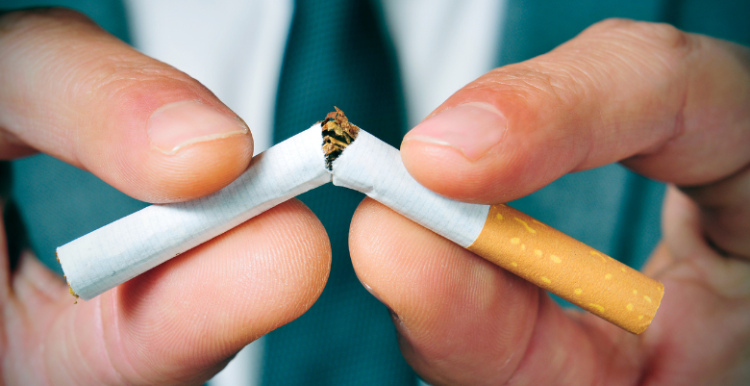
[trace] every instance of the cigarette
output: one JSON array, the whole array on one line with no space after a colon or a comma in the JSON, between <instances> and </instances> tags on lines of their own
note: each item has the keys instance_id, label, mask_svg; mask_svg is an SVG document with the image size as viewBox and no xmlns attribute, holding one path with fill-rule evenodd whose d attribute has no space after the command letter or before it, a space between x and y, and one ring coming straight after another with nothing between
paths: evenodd
<instances>
[{"instance_id":1,"label":"cigarette","mask_svg":"<svg viewBox=\"0 0 750 386\"><path fill-rule=\"evenodd\" d=\"M504 204L492 205L470 204L449 199L432 192L414 180L403 165L399 151L349 122L341 110L337 108L325 120L256 156L247 171L229 186L209 196L185 203L153 205L92 232L58 248L57 253L72 293L88 300L194 247L291 198L328 182L362 192L408 218L505 269L632 333L640 333L648 327L658 310L664 292L662 284L594 249Z\"/></svg>"},{"instance_id":2,"label":"cigarette","mask_svg":"<svg viewBox=\"0 0 750 386\"><path fill-rule=\"evenodd\" d=\"M58 248L56 254L72 292L83 299L88 300L182 253L207 241L289 199L331 181L331 173L325 168L320 147L320 125L315 126L269 149L253 158L251 165L239 178L223 189L211 195L187 202L150 206L96 230Z\"/></svg>"}]
</instances>

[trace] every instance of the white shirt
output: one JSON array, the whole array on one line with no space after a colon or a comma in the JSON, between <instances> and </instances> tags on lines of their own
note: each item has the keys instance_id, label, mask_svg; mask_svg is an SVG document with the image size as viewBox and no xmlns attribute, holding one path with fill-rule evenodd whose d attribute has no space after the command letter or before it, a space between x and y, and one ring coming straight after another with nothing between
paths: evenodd
<instances>
[{"instance_id":1,"label":"white shirt","mask_svg":"<svg viewBox=\"0 0 750 386\"><path fill-rule=\"evenodd\" d=\"M146 54L182 70L202 83L230 108L251 124L256 154L271 146L276 95L282 62L293 13L294 0L125 0L134 46ZM381 0L386 21L397 52L404 91L409 126L415 125L457 90L493 68L497 61L506 0ZM210 381L211 386L245 385L259 385L264 343L262 338L243 349L227 367Z\"/></svg>"}]
</instances>

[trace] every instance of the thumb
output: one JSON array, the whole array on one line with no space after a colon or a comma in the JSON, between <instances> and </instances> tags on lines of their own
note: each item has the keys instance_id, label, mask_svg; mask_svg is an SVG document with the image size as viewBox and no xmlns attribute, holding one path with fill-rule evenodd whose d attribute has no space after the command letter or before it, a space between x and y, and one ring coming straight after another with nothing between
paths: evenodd
<instances>
[{"instance_id":1,"label":"thumb","mask_svg":"<svg viewBox=\"0 0 750 386\"><path fill-rule=\"evenodd\" d=\"M750 72L747 49L708 37L684 33L668 25L611 20L593 26L574 39L547 54L528 61L494 70L460 90L406 136L402 145L402 157L408 170L420 183L439 193L459 200L483 203L501 203L529 194L565 174L623 160L627 166L644 175L682 185L703 185L737 172L750 162L750 153L743 149L750 141Z\"/></svg>"},{"instance_id":2,"label":"thumb","mask_svg":"<svg viewBox=\"0 0 750 386\"><path fill-rule=\"evenodd\" d=\"M227 185L246 169L253 154L253 142L246 125L205 87L185 74L163 63L145 56L108 34L82 15L67 10L54 9L7 13L0 18L0 157L7 159L33 151L41 151L89 171L130 196L149 202L167 202L191 199L208 194Z\"/></svg>"}]
</instances>

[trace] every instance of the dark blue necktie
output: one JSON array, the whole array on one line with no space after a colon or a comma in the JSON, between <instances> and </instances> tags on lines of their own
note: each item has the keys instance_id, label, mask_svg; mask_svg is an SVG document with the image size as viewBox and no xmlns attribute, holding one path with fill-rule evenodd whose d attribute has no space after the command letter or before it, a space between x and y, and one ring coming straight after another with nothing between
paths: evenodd
<instances>
[{"instance_id":1,"label":"dark blue necktie","mask_svg":"<svg viewBox=\"0 0 750 386\"><path fill-rule=\"evenodd\" d=\"M345 0L298 0L282 69L275 118L275 142L281 141L307 128L333 110L334 105L343 109L352 122L395 146L400 143L405 127L403 104L395 58L379 16L379 8L367 1ZM330 279L321 297L311 309L299 319L269 334L266 339L266 350L263 371L263 385L379 385L416 385L416 377L399 352L394 328L385 307L363 289L353 270L348 250L348 229L353 212L364 196L360 193L333 186L329 184L303 195L299 198L314 211L325 227L331 241L333 259Z\"/></svg>"}]
</instances>

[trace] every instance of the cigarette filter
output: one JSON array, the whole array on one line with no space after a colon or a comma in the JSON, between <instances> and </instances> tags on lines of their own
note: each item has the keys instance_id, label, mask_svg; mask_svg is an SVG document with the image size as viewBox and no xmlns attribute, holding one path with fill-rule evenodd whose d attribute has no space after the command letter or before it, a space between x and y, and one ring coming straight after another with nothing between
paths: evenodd
<instances>
[{"instance_id":1,"label":"cigarette filter","mask_svg":"<svg viewBox=\"0 0 750 386\"><path fill-rule=\"evenodd\" d=\"M631 332L638 334L646 329L654 317L662 299L664 288L662 284L602 253L506 205L492 205L481 232L468 249L495 264Z\"/></svg>"},{"instance_id":2,"label":"cigarette filter","mask_svg":"<svg viewBox=\"0 0 750 386\"><path fill-rule=\"evenodd\" d=\"M663 284L506 205L484 205L459 202L441 196L425 188L410 176L403 164L398 150L351 124L339 109L320 123L256 156L247 172L227 187L212 195L185 203L150 206L58 248L57 253L72 291L85 299L89 299L142 273L175 256L212 238L290 198L328 182L362 192L416 222L505 269L633 333L643 332L655 315L663 295Z\"/></svg>"}]
</instances>

